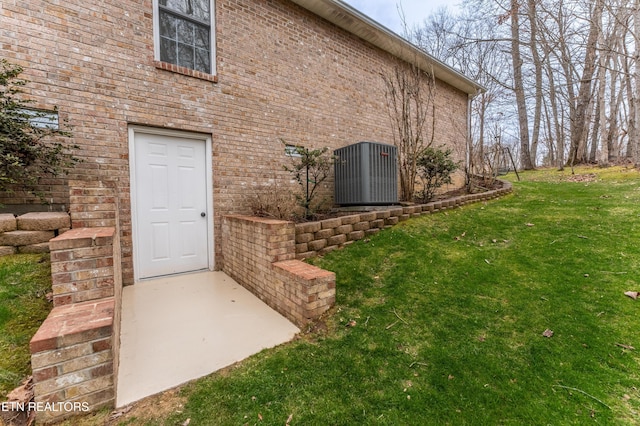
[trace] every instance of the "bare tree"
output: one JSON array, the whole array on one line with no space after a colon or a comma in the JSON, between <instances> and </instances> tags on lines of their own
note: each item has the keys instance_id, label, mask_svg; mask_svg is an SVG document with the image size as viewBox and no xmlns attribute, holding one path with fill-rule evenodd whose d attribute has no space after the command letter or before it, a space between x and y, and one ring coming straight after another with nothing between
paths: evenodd
<instances>
[{"instance_id":1,"label":"bare tree","mask_svg":"<svg viewBox=\"0 0 640 426\"><path fill-rule=\"evenodd\" d=\"M526 101L523 74L522 70L523 64L521 53L520 26L520 2L517 0L511 0L510 19L511 17L511 53L513 72L513 80L518 116L520 144L520 158L521 166L526 170L534 168L531 156L529 141L529 120Z\"/></svg>"},{"instance_id":2,"label":"bare tree","mask_svg":"<svg viewBox=\"0 0 640 426\"><path fill-rule=\"evenodd\" d=\"M591 98L592 86L592 81L596 66L596 57L597 41L599 37L600 26L604 4L604 0L596 0L591 15L589 32L588 36L583 70L576 102L575 112L571 119L574 124L571 135L571 143L569 151L568 164L572 165L585 162L586 160L579 148L582 144L586 143L584 136L587 129L586 115Z\"/></svg>"},{"instance_id":3,"label":"bare tree","mask_svg":"<svg viewBox=\"0 0 640 426\"><path fill-rule=\"evenodd\" d=\"M432 74L426 73L414 64L400 63L388 74L380 73L385 85L385 94L391 125L393 130L394 144L397 148L400 179L400 201L409 201L413 198L417 175L417 160L418 154L432 144L435 122L429 127L429 118L434 121L435 115L435 80ZM428 134L431 129L431 135Z\"/></svg>"},{"instance_id":4,"label":"bare tree","mask_svg":"<svg viewBox=\"0 0 640 426\"><path fill-rule=\"evenodd\" d=\"M640 0L463 0L463 12L454 16L442 10L426 21L421 47L480 82L490 90L473 100L472 138L476 157L496 136L509 133L517 142L521 168L533 168L539 160L562 167L596 160L603 165L622 155L640 164Z\"/></svg>"}]
</instances>

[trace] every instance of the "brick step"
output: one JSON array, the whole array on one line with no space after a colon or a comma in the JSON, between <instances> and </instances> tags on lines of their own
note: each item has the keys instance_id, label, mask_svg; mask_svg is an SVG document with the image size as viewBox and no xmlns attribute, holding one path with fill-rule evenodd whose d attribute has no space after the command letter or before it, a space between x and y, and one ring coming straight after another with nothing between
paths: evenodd
<instances>
[{"instance_id":1,"label":"brick step","mask_svg":"<svg viewBox=\"0 0 640 426\"><path fill-rule=\"evenodd\" d=\"M30 345L36 402L81 401L88 404L93 409L105 406L112 406L115 402L114 377L113 334L115 302L114 298L54 307L31 341ZM60 413L50 412L38 413L41 422L60 417Z\"/></svg>"}]
</instances>

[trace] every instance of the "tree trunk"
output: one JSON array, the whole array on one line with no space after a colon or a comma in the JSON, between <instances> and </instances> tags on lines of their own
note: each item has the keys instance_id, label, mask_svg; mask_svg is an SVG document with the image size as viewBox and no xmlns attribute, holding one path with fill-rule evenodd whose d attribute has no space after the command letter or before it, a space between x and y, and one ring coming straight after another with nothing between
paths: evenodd
<instances>
[{"instance_id":1,"label":"tree trunk","mask_svg":"<svg viewBox=\"0 0 640 426\"><path fill-rule=\"evenodd\" d=\"M542 90L543 78L543 69L542 67L543 61L540 57L537 42L538 35L537 16L536 8L537 0L528 0L528 10L530 25L530 45L535 73L535 107L533 120L533 124L530 154L533 167L536 167L537 153L541 125L542 109L542 100L543 94Z\"/></svg>"},{"instance_id":2,"label":"tree trunk","mask_svg":"<svg viewBox=\"0 0 640 426\"><path fill-rule=\"evenodd\" d=\"M598 103L597 112L597 118L600 130L599 133L600 137L599 140L600 152L596 159L599 165L603 167L607 166L609 162L609 153L606 111L606 75L607 65L609 61L610 54L605 55L604 52L601 52L597 77L598 85L598 90L596 102ZM605 47L604 36L604 32L601 33L600 44L601 48ZM611 84L615 86L613 75ZM610 102L614 102L612 98Z\"/></svg>"},{"instance_id":3,"label":"tree trunk","mask_svg":"<svg viewBox=\"0 0 640 426\"><path fill-rule=\"evenodd\" d=\"M553 70L551 69L551 65L548 61L547 66L547 75L549 82L549 88L551 108L551 114L553 118L556 144L556 158L557 162L551 164L555 164L561 171L564 165L564 151L565 149L563 127L559 118L561 113L558 107L558 97L555 84L555 80Z\"/></svg>"},{"instance_id":4,"label":"tree trunk","mask_svg":"<svg viewBox=\"0 0 640 426\"><path fill-rule=\"evenodd\" d=\"M634 26L635 56L634 54L635 64L634 74L635 82L635 90L633 94L634 104L635 107L632 113L634 117L635 124L633 133L629 135L632 149L632 157L635 165L639 165L640 150L638 145L640 142L640 0L635 0L634 5Z\"/></svg>"},{"instance_id":5,"label":"tree trunk","mask_svg":"<svg viewBox=\"0 0 640 426\"><path fill-rule=\"evenodd\" d=\"M574 124L571 136L568 164L571 165L582 163L586 160L581 154L580 148L585 142L585 135L587 124L586 118L591 96L592 79L595 71L597 42L599 35L601 18L604 5L604 0L596 0L592 13L590 26L585 55L584 66L578 94L576 101L575 115L571 118Z\"/></svg>"},{"instance_id":6,"label":"tree trunk","mask_svg":"<svg viewBox=\"0 0 640 426\"><path fill-rule=\"evenodd\" d=\"M595 107L593 128L591 136L591 141L589 153L589 163L597 163L597 154L599 142L599 137L602 131L601 126L600 117L601 119L601 104L598 98L595 102Z\"/></svg>"},{"instance_id":7,"label":"tree trunk","mask_svg":"<svg viewBox=\"0 0 640 426\"><path fill-rule=\"evenodd\" d=\"M524 84L523 80L522 67L523 63L520 50L521 46L520 40L519 7L519 0L511 0L511 49L512 63L514 74L514 88L518 113L520 146L520 153L521 167L526 170L534 169L530 153L529 130Z\"/></svg>"}]
</instances>

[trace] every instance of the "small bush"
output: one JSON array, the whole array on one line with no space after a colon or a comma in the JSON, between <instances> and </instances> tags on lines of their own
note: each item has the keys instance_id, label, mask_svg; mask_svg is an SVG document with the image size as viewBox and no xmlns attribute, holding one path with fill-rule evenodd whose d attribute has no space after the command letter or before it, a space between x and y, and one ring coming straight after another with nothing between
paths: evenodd
<instances>
[{"instance_id":1,"label":"small bush","mask_svg":"<svg viewBox=\"0 0 640 426\"><path fill-rule=\"evenodd\" d=\"M285 165L284 170L290 173L299 186L299 192L294 194L298 204L304 211L304 219L311 219L314 215L321 207L323 200L317 200L317 195L322 183L329 177L333 166L333 156L327 154L329 148L311 149L299 146L295 146L295 153L289 154L291 165ZM286 147L286 142L282 140L283 143Z\"/></svg>"},{"instance_id":2,"label":"small bush","mask_svg":"<svg viewBox=\"0 0 640 426\"><path fill-rule=\"evenodd\" d=\"M418 201L423 202L429 202L435 195L435 191L444 184L450 184L452 181L451 176L458 166L451 158L452 153L451 149L441 150L443 149L429 147L421 151L417 158L417 165L418 175L423 185L422 190L418 192L417 197Z\"/></svg>"},{"instance_id":3,"label":"small bush","mask_svg":"<svg viewBox=\"0 0 640 426\"><path fill-rule=\"evenodd\" d=\"M10 63L4 59L0 59L0 192L11 193L14 189L21 189L39 196L44 202L44 194L39 193L37 186L39 178L45 176L57 176L80 161L70 153L78 146L69 146L55 140L59 137L70 137L72 133L54 126L36 124L37 119L46 119L46 114L29 108L33 101L23 99L23 87L29 82L19 77L23 71L22 67Z\"/></svg>"},{"instance_id":4,"label":"small bush","mask_svg":"<svg viewBox=\"0 0 640 426\"><path fill-rule=\"evenodd\" d=\"M250 198L249 204L253 214L260 217L269 217L284 220L293 220L296 216L300 215L300 209L296 202L295 198L291 191L281 186L275 178L272 183L263 185L256 189L254 196Z\"/></svg>"}]
</instances>

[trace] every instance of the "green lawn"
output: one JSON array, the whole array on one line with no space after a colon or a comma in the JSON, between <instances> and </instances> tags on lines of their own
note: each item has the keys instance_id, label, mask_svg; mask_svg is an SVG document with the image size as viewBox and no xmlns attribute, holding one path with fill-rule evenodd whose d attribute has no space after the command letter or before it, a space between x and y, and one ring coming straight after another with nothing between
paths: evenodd
<instances>
[{"instance_id":1,"label":"green lawn","mask_svg":"<svg viewBox=\"0 0 640 426\"><path fill-rule=\"evenodd\" d=\"M640 291L638 276L640 253L640 175L632 169L577 169L578 174L598 173L597 180L571 177L570 172L526 172L523 182L514 182L514 195L412 220L313 262L337 273L337 303L318 330L288 344L261 353L237 365L183 387L178 398L169 394L144 402L117 424L264 425L353 425L640 424L640 302L625 296L624 291ZM81 424L104 424L106 411Z\"/></svg>"},{"instance_id":2,"label":"green lawn","mask_svg":"<svg viewBox=\"0 0 640 426\"><path fill-rule=\"evenodd\" d=\"M49 255L13 255L0 257L0 401L4 400L7 393L12 390L27 376L31 374L29 342L51 309L51 304L46 299L46 293L51 291L51 283Z\"/></svg>"},{"instance_id":3,"label":"green lawn","mask_svg":"<svg viewBox=\"0 0 640 426\"><path fill-rule=\"evenodd\" d=\"M576 173L601 173L596 182L570 182L570 173L526 173L523 182L514 182L514 195L412 220L313 262L337 273L337 305L326 318L327 332L308 335L292 343L262 353L229 370L198 381L181 392L188 400L183 409L164 421L168 424L180 424L191 418L191 424L241 425L246 424L300 425L411 424L630 424L640 422L640 302L624 296L625 291L640 290L638 279L640 252L640 177L634 170L580 170ZM553 331L552 337L543 337L545 330Z\"/></svg>"}]
</instances>

